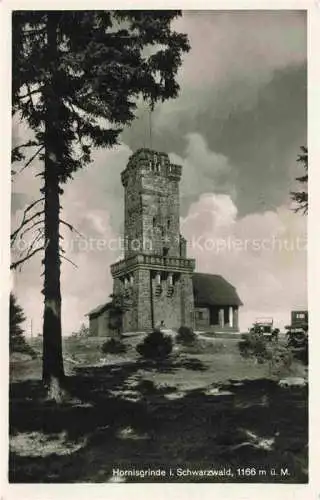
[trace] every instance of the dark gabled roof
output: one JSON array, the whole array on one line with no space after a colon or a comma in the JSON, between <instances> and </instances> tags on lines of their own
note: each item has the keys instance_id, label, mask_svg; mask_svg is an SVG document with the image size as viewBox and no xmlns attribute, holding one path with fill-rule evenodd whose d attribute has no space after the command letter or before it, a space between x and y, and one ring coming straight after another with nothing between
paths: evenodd
<instances>
[{"instance_id":1,"label":"dark gabled roof","mask_svg":"<svg viewBox=\"0 0 320 500\"><path fill-rule=\"evenodd\" d=\"M195 306L208 305L231 306L238 306L243 305L237 293L236 288L232 285L220 275L216 275L200 273L194 273L192 277L194 294Z\"/></svg>"},{"instance_id":2,"label":"dark gabled roof","mask_svg":"<svg viewBox=\"0 0 320 500\"><path fill-rule=\"evenodd\" d=\"M92 310L85 315L91 317L89 316L95 317L104 312L105 310L110 308L112 303L110 301L101 305L100 305Z\"/></svg>"}]
</instances>

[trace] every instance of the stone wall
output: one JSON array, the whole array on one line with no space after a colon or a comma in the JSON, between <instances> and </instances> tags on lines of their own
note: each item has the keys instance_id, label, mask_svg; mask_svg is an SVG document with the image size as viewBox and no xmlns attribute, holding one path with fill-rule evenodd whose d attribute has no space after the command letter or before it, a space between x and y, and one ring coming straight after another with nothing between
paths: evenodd
<instances>
[{"instance_id":1,"label":"stone wall","mask_svg":"<svg viewBox=\"0 0 320 500\"><path fill-rule=\"evenodd\" d=\"M194 328L194 300L192 278L192 274L182 274L181 277L181 326L189 326L190 328Z\"/></svg>"},{"instance_id":2,"label":"stone wall","mask_svg":"<svg viewBox=\"0 0 320 500\"><path fill-rule=\"evenodd\" d=\"M98 335L98 321L99 317L93 317L95 318L90 317L89 320L89 324L90 336L93 337L97 337Z\"/></svg>"},{"instance_id":3,"label":"stone wall","mask_svg":"<svg viewBox=\"0 0 320 500\"><path fill-rule=\"evenodd\" d=\"M122 174L122 180L125 190L125 257L140 253L163 255L164 247L168 256L179 256L180 252L179 229L179 182L181 174L181 167L170 164L168 155L162 153L141 151L132 156L126 169Z\"/></svg>"},{"instance_id":4,"label":"stone wall","mask_svg":"<svg viewBox=\"0 0 320 500\"><path fill-rule=\"evenodd\" d=\"M209 308L207 307L195 307L195 328L201 330L208 328L210 325L210 319Z\"/></svg>"},{"instance_id":5,"label":"stone wall","mask_svg":"<svg viewBox=\"0 0 320 500\"><path fill-rule=\"evenodd\" d=\"M175 273L171 273L166 270L158 271L152 270L142 267L138 267L131 274L133 279L129 282L127 279L127 286L124 285L124 278L114 278L114 294L119 293L125 295L128 308L124 313L123 322L123 332L138 331L144 331L148 330L164 321L165 325L170 328L178 328L182 325L193 326L193 291L191 274Z\"/></svg>"},{"instance_id":6,"label":"stone wall","mask_svg":"<svg viewBox=\"0 0 320 500\"><path fill-rule=\"evenodd\" d=\"M135 271L135 279L137 282L137 302L136 306L137 316L137 330L140 331L150 330L152 327L152 312L151 307L150 284L150 270L141 268Z\"/></svg>"},{"instance_id":7,"label":"stone wall","mask_svg":"<svg viewBox=\"0 0 320 500\"><path fill-rule=\"evenodd\" d=\"M166 247L168 256L180 256L179 221L179 191L178 182L167 177L158 175L149 175L142 177L142 228L144 240L147 242L151 241L151 245L145 245L146 248L144 253L152 253L158 255L162 255Z\"/></svg>"},{"instance_id":8,"label":"stone wall","mask_svg":"<svg viewBox=\"0 0 320 500\"><path fill-rule=\"evenodd\" d=\"M106 310L102 312L102 313L95 317L90 317L89 319L89 323L90 337L106 337L111 335L111 333L109 327L109 312L110 311Z\"/></svg>"},{"instance_id":9,"label":"stone wall","mask_svg":"<svg viewBox=\"0 0 320 500\"><path fill-rule=\"evenodd\" d=\"M114 282L113 291L114 295L120 295L125 298L126 305L126 309L123 314L122 321L123 328L123 332L127 332L136 331L138 328L137 312L138 294L138 276L133 273L133 279L131 284L129 280L125 286L125 276L121 278L114 278Z\"/></svg>"},{"instance_id":10,"label":"stone wall","mask_svg":"<svg viewBox=\"0 0 320 500\"><path fill-rule=\"evenodd\" d=\"M109 327L109 312L110 311L106 310L99 316L98 329L98 336L101 337L110 336L111 334Z\"/></svg>"},{"instance_id":11,"label":"stone wall","mask_svg":"<svg viewBox=\"0 0 320 500\"><path fill-rule=\"evenodd\" d=\"M171 286L169 281L168 274L163 272L161 276L161 290L158 285L155 276L152 281L153 289L154 319L155 326L159 325L163 320L167 328L177 329L181 324L181 281L180 276L174 276L173 281L173 285ZM161 293L159 293L160 289Z\"/></svg>"},{"instance_id":12,"label":"stone wall","mask_svg":"<svg viewBox=\"0 0 320 500\"><path fill-rule=\"evenodd\" d=\"M125 205L124 224L125 230L124 235L125 249L124 254L126 258L136 253L142 253L140 248L135 249L133 242L139 240L142 247L142 216L141 198L139 194L141 186L141 179L138 171L132 173L128 178L128 182L125 188Z\"/></svg>"}]
</instances>

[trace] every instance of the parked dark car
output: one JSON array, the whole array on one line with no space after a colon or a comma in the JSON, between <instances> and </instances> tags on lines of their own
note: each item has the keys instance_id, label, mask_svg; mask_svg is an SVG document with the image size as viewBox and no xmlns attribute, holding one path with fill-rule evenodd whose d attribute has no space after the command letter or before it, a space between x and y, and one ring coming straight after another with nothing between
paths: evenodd
<instances>
[{"instance_id":1,"label":"parked dark car","mask_svg":"<svg viewBox=\"0 0 320 500\"><path fill-rule=\"evenodd\" d=\"M253 334L257 334L262 336L267 340L272 340L277 341L278 339L279 332L280 332L278 328L273 328L273 318L257 318L250 329L250 333Z\"/></svg>"},{"instance_id":2,"label":"parked dark car","mask_svg":"<svg viewBox=\"0 0 320 500\"><path fill-rule=\"evenodd\" d=\"M305 347L308 343L308 311L295 310L291 312L291 324L285 327L287 331L288 345L298 348L301 347Z\"/></svg>"}]
</instances>

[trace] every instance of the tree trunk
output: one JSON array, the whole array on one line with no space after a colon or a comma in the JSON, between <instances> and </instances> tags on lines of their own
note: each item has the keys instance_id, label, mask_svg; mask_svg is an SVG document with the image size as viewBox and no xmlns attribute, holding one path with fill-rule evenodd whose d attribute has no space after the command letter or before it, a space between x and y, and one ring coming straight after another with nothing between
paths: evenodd
<instances>
[{"instance_id":1,"label":"tree trunk","mask_svg":"<svg viewBox=\"0 0 320 500\"><path fill-rule=\"evenodd\" d=\"M59 125L59 97L56 90L54 71L55 63L57 59L57 17L55 13L49 13L47 22L48 34L48 58L51 68L51 78L47 86L44 96L46 103L45 144L44 188L45 204L45 245L44 268L44 287L43 291L44 297L43 340L43 382L48 390L48 396L58 401L61 397L64 378L64 373L62 351L60 271L59 228L60 197L59 176L59 170L61 154L59 150L61 131Z\"/></svg>"}]
</instances>

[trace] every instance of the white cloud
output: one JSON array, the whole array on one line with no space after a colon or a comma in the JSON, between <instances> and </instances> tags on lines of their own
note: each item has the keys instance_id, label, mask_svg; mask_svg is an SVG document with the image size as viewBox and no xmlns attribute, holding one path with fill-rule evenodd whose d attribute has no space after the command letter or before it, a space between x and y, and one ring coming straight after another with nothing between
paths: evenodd
<instances>
[{"instance_id":1,"label":"white cloud","mask_svg":"<svg viewBox=\"0 0 320 500\"><path fill-rule=\"evenodd\" d=\"M176 29L188 33L191 49L184 59L184 63L181 69L181 77L185 85L195 86L199 92L200 87L209 83L222 83L230 79L249 80L253 79L263 81L267 81L274 70L291 65L302 64L306 59L306 16L304 12L284 11L197 11L184 13L183 17L176 21Z\"/></svg>"},{"instance_id":2,"label":"white cloud","mask_svg":"<svg viewBox=\"0 0 320 500\"><path fill-rule=\"evenodd\" d=\"M282 327L288 323L291 309L302 306L306 308L307 298L306 220L292 212L286 207L279 207L276 211L250 215L237 219L237 209L229 196L209 193L199 197L198 201L191 206L188 215L183 219L182 232L189 242L188 255L196 259L198 271L222 275L236 287L244 304L240 314L240 324L245 330L256 316L267 315L274 316L277 323Z\"/></svg>"},{"instance_id":3,"label":"white cloud","mask_svg":"<svg viewBox=\"0 0 320 500\"><path fill-rule=\"evenodd\" d=\"M169 156L171 161L183 166L181 183L180 184L181 202L183 213L188 205L208 190L231 195L234 201L236 198L236 190L235 186L236 174L236 170L230 163L228 158L221 154L211 151L203 137L196 132L185 135L186 145L182 158L172 152Z\"/></svg>"}]
</instances>

